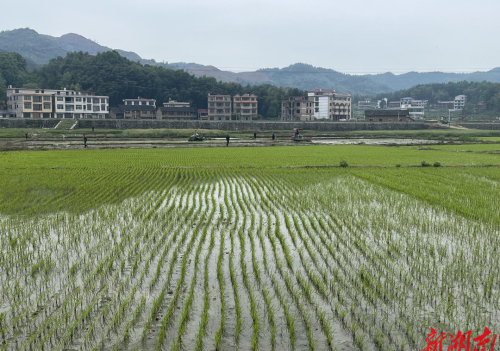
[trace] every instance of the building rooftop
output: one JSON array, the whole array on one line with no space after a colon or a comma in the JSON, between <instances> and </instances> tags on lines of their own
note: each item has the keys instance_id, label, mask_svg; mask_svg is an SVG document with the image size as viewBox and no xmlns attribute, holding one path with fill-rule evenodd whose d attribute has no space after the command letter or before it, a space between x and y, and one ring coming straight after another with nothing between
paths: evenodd
<instances>
[{"instance_id":1,"label":"building rooftop","mask_svg":"<svg viewBox=\"0 0 500 351\"><path fill-rule=\"evenodd\" d=\"M310 92L315 92L313 93L320 92L329 93L333 93L337 92L335 90L327 89L314 89L309 91Z\"/></svg>"},{"instance_id":2,"label":"building rooftop","mask_svg":"<svg viewBox=\"0 0 500 351\"><path fill-rule=\"evenodd\" d=\"M122 110L136 110L147 111L155 111L156 109L156 107L151 105L118 105L118 107Z\"/></svg>"},{"instance_id":3,"label":"building rooftop","mask_svg":"<svg viewBox=\"0 0 500 351\"><path fill-rule=\"evenodd\" d=\"M129 98L123 100L126 101L124 100L128 101L156 101L155 99L149 98L145 98L140 97L136 98Z\"/></svg>"}]
</instances>

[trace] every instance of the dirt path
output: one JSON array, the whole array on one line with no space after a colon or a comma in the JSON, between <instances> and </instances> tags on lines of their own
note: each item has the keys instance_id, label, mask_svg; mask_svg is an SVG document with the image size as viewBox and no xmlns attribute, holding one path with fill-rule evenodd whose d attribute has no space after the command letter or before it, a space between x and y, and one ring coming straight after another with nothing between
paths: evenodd
<instances>
[{"instance_id":1,"label":"dirt path","mask_svg":"<svg viewBox=\"0 0 500 351\"><path fill-rule=\"evenodd\" d=\"M466 128L461 126L455 125L451 125L450 123L450 127L451 129L464 130L469 130L469 128Z\"/></svg>"}]
</instances>

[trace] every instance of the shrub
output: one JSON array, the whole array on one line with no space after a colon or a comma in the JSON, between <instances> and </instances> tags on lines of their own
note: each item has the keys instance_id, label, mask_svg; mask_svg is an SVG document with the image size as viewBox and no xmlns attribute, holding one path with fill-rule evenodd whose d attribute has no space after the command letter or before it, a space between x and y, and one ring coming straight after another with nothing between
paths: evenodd
<instances>
[{"instance_id":1,"label":"shrub","mask_svg":"<svg viewBox=\"0 0 500 351\"><path fill-rule=\"evenodd\" d=\"M441 166L440 162L436 162L432 165L435 167L441 167Z\"/></svg>"},{"instance_id":2,"label":"shrub","mask_svg":"<svg viewBox=\"0 0 500 351\"><path fill-rule=\"evenodd\" d=\"M421 166L424 167L429 167L432 165L426 162L427 161L422 161Z\"/></svg>"},{"instance_id":3,"label":"shrub","mask_svg":"<svg viewBox=\"0 0 500 351\"><path fill-rule=\"evenodd\" d=\"M343 168L347 168L348 167L348 163L344 160L342 160L341 162L340 160L339 166Z\"/></svg>"}]
</instances>

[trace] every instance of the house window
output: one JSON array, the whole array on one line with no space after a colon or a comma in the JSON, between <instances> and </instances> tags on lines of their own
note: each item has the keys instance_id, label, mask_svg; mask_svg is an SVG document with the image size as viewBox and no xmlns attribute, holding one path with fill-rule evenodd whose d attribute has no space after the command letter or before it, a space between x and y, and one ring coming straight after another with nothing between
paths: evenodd
<instances>
[{"instance_id":1,"label":"house window","mask_svg":"<svg viewBox=\"0 0 500 351\"><path fill-rule=\"evenodd\" d=\"M23 114L24 118L30 118L30 113L25 113Z\"/></svg>"},{"instance_id":2,"label":"house window","mask_svg":"<svg viewBox=\"0 0 500 351\"><path fill-rule=\"evenodd\" d=\"M45 103L44 102L43 107L45 110L50 109L51 109L51 104L49 103Z\"/></svg>"},{"instance_id":3,"label":"house window","mask_svg":"<svg viewBox=\"0 0 500 351\"><path fill-rule=\"evenodd\" d=\"M24 108L27 109L31 109L32 107L31 103L29 101L28 103L24 103Z\"/></svg>"},{"instance_id":4,"label":"house window","mask_svg":"<svg viewBox=\"0 0 500 351\"><path fill-rule=\"evenodd\" d=\"M57 114L57 118L63 118L63 114Z\"/></svg>"},{"instance_id":5,"label":"house window","mask_svg":"<svg viewBox=\"0 0 500 351\"><path fill-rule=\"evenodd\" d=\"M64 105L58 104L57 107L57 109L64 109Z\"/></svg>"},{"instance_id":6,"label":"house window","mask_svg":"<svg viewBox=\"0 0 500 351\"><path fill-rule=\"evenodd\" d=\"M296 113L300 113L300 109L298 109L297 108Z\"/></svg>"},{"instance_id":7,"label":"house window","mask_svg":"<svg viewBox=\"0 0 500 351\"><path fill-rule=\"evenodd\" d=\"M24 100L27 101L31 101L31 96L24 96Z\"/></svg>"},{"instance_id":8,"label":"house window","mask_svg":"<svg viewBox=\"0 0 500 351\"><path fill-rule=\"evenodd\" d=\"M43 99L43 101L50 101L50 96L44 96Z\"/></svg>"},{"instance_id":9,"label":"house window","mask_svg":"<svg viewBox=\"0 0 500 351\"><path fill-rule=\"evenodd\" d=\"M58 96L57 99L57 101L64 101L63 97L62 96Z\"/></svg>"},{"instance_id":10,"label":"house window","mask_svg":"<svg viewBox=\"0 0 500 351\"><path fill-rule=\"evenodd\" d=\"M80 97L76 97L75 100L77 102L82 102L82 98Z\"/></svg>"},{"instance_id":11,"label":"house window","mask_svg":"<svg viewBox=\"0 0 500 351\"><path fill-rule=\"evenodd\" d=\"M82 110L82 105L76 105L76 110Z\"/></svg>"},{"instance_id":12,"label":"house window","mask_svg":"<svg viewBox=\"0 0 500 351\"><path fill-rule=\"evenodd\" d=\"M315 112L319 112L319 108L315 108Z\"/></svg>"}]
</instances>

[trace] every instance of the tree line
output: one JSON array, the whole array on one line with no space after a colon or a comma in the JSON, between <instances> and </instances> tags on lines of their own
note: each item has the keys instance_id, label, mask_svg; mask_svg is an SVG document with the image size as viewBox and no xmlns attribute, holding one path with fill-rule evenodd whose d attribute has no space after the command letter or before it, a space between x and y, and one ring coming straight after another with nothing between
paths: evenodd
<instances>
[{"instance_id":1,"label":"tree line","mask_svg":"<svg viewBox=\"0 0 500 351\"><path fill-rule=\"evenodd\" d=\"M412 97L415 99L428 100L430 104L436 104L440 101L452 101L458 95L466 95L469 108L480 102L486 103L487 110L496 112L500 112L500 83L495 83L486 81L478 82L460 81L462 82L451 82L443 84L434 83L428 84L417 85L408 89L397 91L392 93L375 95L375 99L380 100L387 97L389 101L398 101L404 97Z\"/></svg>"},{"instance_id":2,"label":"tree line","mask_svg":"<svg viewBox=\"0 0 500 351\"><path fill-rule=\"evenodd\" d=\"M47 64L38 69L29 70L24 58L16 53L0 53L0 103L5 99L5 87L9 85L28 88L67 89L90 91L100 95L109 95L111 107L121 104L123 99L140 97L157 99L158 105L171 99L179 101L187 101L197 108L207 108L207 94L225 94L229 95L244 94L254 94L258 96L258 113L264 118L273 118L278 117L281 110L281 101L291 96L305 96L306 92L296 88L282 88L270 85L246 86L236 83L229 83L219 82L213 77L196 77L182 70L172 70L157 66L145 65L131 61L121 56L115 51L109 51L94 56L83 52L68 53L66 57L60 57L53 59Z\"/></svg>"}]
</instances>

